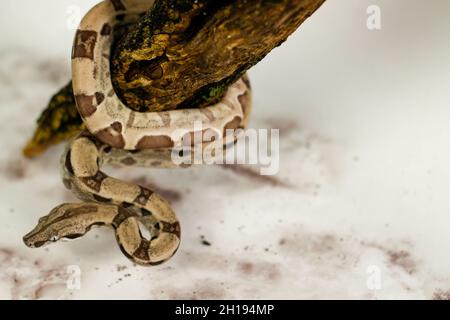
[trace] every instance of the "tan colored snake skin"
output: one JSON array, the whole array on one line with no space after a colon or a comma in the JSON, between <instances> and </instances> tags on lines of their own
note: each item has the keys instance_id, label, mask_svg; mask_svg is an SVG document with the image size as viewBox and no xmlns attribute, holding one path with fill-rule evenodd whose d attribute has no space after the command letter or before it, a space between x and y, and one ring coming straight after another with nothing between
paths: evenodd
<instances>
[{"instance_id":1,"label":"tan colored snake skin","mask_svg":"<svg viewBox=\"0 0 450 320\"><path fill-rule=\"evenodd\" d=\"M210 130L218 138L215 143L225 144L224 136L226 129L246 128L251 107L251 94L248 80L245 76L229 87L224 97L219 103L205 108L143 113L136 112L126 107L116 95L110 77L109 61L113 30L117 21L134 21L153 4L153 0L107 0L98 4L84 17L76 34L72 54L72 71L73 89L78 110L88 130L82 133L69 144L62 158L63 180L65 186L85 202L57 206L46 216L40 218L37 226L23 238L27 246L36 247L65 238L71 239L81 237L94 226L108 225L114 227L117 241L123 253L131 260L142 265L154 265L164 262L176 252L180 242L180 224L169 204L164 198L146 188L110 177L99 169L105 163L146 166L157 168L172 168L177 166L171 159L171 149L183 146L183 137L195 134L194 123L200 122L203 130ZM141 227L145 227L152 235L148 240L141 234ZM210 141L201 141L199 149Z\"/></svg>"}]
</instances>

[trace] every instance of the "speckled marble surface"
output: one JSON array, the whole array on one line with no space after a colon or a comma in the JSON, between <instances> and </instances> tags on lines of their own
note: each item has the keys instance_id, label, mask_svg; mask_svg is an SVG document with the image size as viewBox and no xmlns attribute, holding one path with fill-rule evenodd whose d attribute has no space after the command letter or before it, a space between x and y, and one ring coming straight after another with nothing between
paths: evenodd
<instances>
[{"instance_id":1,"label":"speckled marble surface","mask_svg":"<svg viewBox=\"0 0 450 320\"><path fill-rule=\"evenodd\" d=\"M135 267L121 255L110 229L96 229L78 241L60 243L41 249L27 249L20 238L34 226L38 218L59 203L76 200L60 183L58 164L62 146L55 147L38 159L30 161L21 157L20 149L32 132L35 119L52 94L69 79L69 55L73 31L66 28L67 7L77 2L86 10L96 1L59 1L42 6L42 2L5 0L2 4L0 62L0 140L0 299L49 299L112 298L165 299L190 298L383 299L450 299L450 107L450 41L450 3L446 0L421 1L415 0L330 0L281 47L274 51L250 73L254 91L254 110L251 126L255 128L280 128L280 173L273 177L263 178L255 173L255 168L210 166L179 170L154 170L130 168L109 168L110 173L154 188L170 199L181 220L183 231L182 245L174 258L164 265L152 268ZM369 32L365 24L369 4L379 5L382 11L382 30ZM65 283L74 277L67 272L75 264L81 271L81 288L71 288Z\"/></svg>"}]
</instances>

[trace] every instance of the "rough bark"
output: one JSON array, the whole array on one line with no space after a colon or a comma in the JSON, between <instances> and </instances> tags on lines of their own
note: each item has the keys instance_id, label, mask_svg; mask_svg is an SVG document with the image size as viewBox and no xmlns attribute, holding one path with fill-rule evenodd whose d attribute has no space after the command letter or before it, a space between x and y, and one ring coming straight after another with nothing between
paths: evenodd
<instances>
[{"instance_id":1,"label":"rough bark","mask_svg":"<svg viewBox=\"0 0 450 320\"><path fill-rule=\"evenodd\" d=\"M216 102L221 98L227 87L263 58L274 48L278 46L308 18L326 0L156 0L153 8L134 25L115 31L116 40L111 61L113 83L120 98L132 109L144 112L199 107ZM83 124L76 111L70 83L54 96L38 121L38 127L33 137L24 150L24 154L29 157L39 154L49 146L72 136L81 130Z\"/></svg>"}]
</instances>

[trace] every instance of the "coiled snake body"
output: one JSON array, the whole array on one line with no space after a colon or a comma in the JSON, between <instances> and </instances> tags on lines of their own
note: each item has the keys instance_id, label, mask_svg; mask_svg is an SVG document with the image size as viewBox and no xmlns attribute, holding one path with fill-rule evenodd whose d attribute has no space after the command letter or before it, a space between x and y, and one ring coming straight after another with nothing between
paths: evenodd
<instances>
[{"instance_id":1,"label":"coiled snake body","mask_svg":"<svg viewBox=\"0 0 450 320\"><path fill-rule=\"evenodd\" d=\"M117 241L123 253L131 260L142 265L154 265L164 262L176 252L180 242L180 224L169 204L164 198L144 187L110 177L99 169L105 163L146 166L158 168L180 167L171 160L171 153L174 148L183 145L183 137L197 133L193 123L201 121L202 129L209 130L219 137L214 143L225 143L225 129L244 128L247 124L251 106L250 87L245 76L229 87L220 103L204 108L142 113L136 112L124 105L115 93L110 77L109 61L112 39L112 31L118 20L136 21L140 14L148 10L155 1L151 0L107 0L98 4L84 17L76 34L72 54L72 73L73 89L78 110L87 129L70 142L62 158L63 184L85 202L61 204L40 219L36 227L24 237L25 245L36 247L65 238L73 239L84 235L93 226L107 225L114 227ZM149 240L141 234L140 225L148 229L151 235ZM201 147L208 142L203 140Z\"/></svg>"}]
</instances>

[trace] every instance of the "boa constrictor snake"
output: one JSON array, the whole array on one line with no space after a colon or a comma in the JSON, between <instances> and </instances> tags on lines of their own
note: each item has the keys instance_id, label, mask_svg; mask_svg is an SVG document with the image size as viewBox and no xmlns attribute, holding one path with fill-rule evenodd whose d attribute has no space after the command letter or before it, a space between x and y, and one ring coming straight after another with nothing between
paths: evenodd
<instances>
[{"instance_id":1,"label":"boa constrictor snake","mask_svg":"<svg viewBox=\"0 0 450 320\"><path fill-rule=\"evenodd\" d=\"M137 165L158 168L180 167L171 160L171 153L174 148L183 144L183 136L196 134L193 123L200 121L204 130L212 130L220 138L214 142L225 144L225 132L229 129L246 128L251 107L251 91L246 75L229 87L221 101L209 107L144 113L136 112L124 105L115 93L110 76L110 55L114 26L120 21L134 22L153 5L154 0L107 0L98 4L84 16L76 33L72 53L72 72L73 90L77 107L87 129L71 141L62 157L62 173L64 185L84 202L78 203L67 203L57 206L47 215L40 218L36 227L23 238L28 247L38 247L63 238L74 239L82 236L94 226L108 225L114 228L118 245L124 254L135 263L142 265L156 265L169 259L178 249L180 242L180 224L168 201L147 188L110 177L100 170L103 164ZM151 235L150 240L143 236L141 232L142 225ZM202 140L200 148L208 143ZM179 129L183 129L185 134L181 135Z\"/></svg>"}]
</instances>

